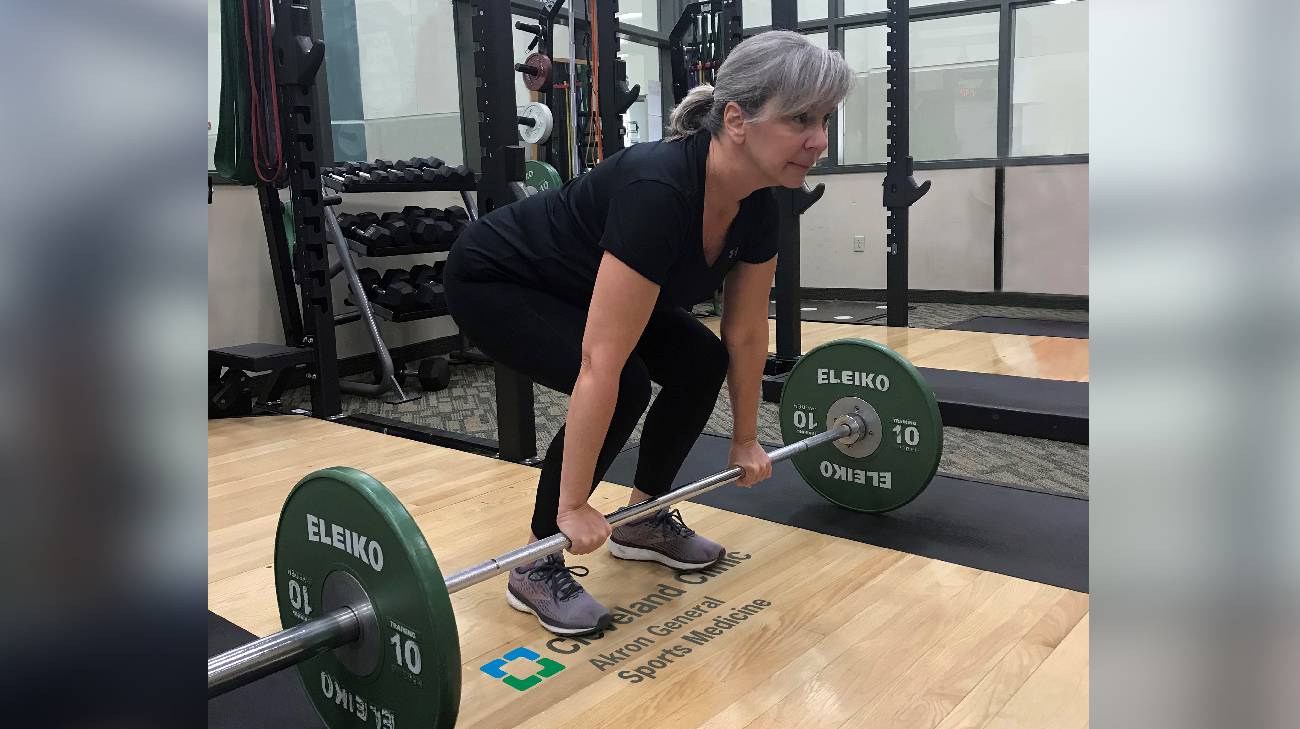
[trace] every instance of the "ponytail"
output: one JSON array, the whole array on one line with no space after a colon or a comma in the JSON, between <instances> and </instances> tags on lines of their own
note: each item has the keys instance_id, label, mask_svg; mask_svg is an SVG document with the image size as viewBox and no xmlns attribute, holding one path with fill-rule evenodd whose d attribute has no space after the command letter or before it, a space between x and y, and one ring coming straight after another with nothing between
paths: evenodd
<instances>
[{"instance_id":1,"label":"ponytail","mask_svg":"<svg viewBox=\"0 0 1300 729\"><path fill-rule=\"evenodd\" d=\"M713 108L714 98L714 87L707 84L702 84L691 89L687 95L673 110L670 117L670 128L667 136L669 140L688 136L708 126L706 120Z\"/></svg>"}]
</instances>

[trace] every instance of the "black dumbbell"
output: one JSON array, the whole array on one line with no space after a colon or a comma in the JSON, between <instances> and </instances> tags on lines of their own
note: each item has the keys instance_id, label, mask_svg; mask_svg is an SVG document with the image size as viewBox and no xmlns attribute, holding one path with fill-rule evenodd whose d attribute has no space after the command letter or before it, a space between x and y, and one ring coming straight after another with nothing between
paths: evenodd
<instances>
[{"instance_id":1,"label":"black dumbbell","mask_svg":"<svg viewBox=\"0 0 1300 729\"><path fill-rule=\"evenodd\" d=\"M381 221L380 216L373 212L367 211L361 213L356 216L356 225L363 228L372 225L378 225Z\"/></svg>"},{"instance_id":2,"label":"black dumbbell","mask_svg":"<svg viewBox=\"0 0 1300 729\"><path fill-rule=\"evenodd\" d=\"M381 276L377 270L372 268L366 267L358 270L357 273L365 295L370 298L377 292L381 285L382 280Z\"/></svg>"},{"instance_id":3,"label":"black dumbbell","mask_svg":"<svg viewBox=\"0 0 1300 729\"><path fill-rule=\"evenodd\" d=\"M416 217L414 216L407 219L412 239L414 244L424 246L431 245L437 242L437 232L433 225L436 221L426 217L420 216Z\"/></svg>"},{"instance_id":4,"label":"black dumbbell","mask_svg":"<svg viewBox=\"0 0 1300 729\"><path fill-rule=\"evenodd\" d=\"M474 174L471 169L464 165L458 165L454 170L454 179L457 179L461 182L466 182L470 183L474 182Z\"/></svg>"},{"instance_id":5,"label":"black dumbbell","mask_svg":"<svg viewBox=\"0 0 1300 729\"><path fill-rule=\"evenodd\" d=\"M383 275L379 289L374 299L375 302L391 310L398 311L408 310L414 306L416 301L416 288L411 284L409 271L401 269L388 269Z\"/></svg>"},{"instance_id":6,"label":"black dumbbell","mask_svg":"<svg viewBox=\"0 0 1300 729\"><path fill-rule=\"evenodd\" d=\"M381 223L381 227L391 232L393 244L399 246L406 246L413 245L413 241L410 226L403 220L399 218L385 220Z\"/></svg>"},{"instance_id":7,"label":"black dumbbell","mask_svg":"<svg viewBox=\"0 0 1300 729\"><path fill-rule=\"evenodd\" d=\"M398 211L387 211L381 214L380 219L382 222L386 222L394 220L404 220L405 216L404 212Z\"/></svg>"},{"instance_id":8,"label":"black dumbbell","mask_svg":"<svg viewBox=\"0 0 1300 729\"><path fill-rule=\"evenodd\" d=\"M353 228L355 228L357 224L357 216L347 213L341 213L337 215L337 221L341 230L343 231L345 235L350 234Z\"/></svg>"},{"instance_id":9,"label":"black dumbbell","mask_svg":"<svg viewBox=\"0 0 1300 729\"><path fill-rule=\"evenodd\" d=\"M388 160L378 159L378 158L373 161L374 168L379 169L387 169L392 167L392 162Z\"/></svg>"},{"instance_id":10,"label":"black dumbbell","mask_svg":"<svg viewBox=\"0 0 1300 729\"><path fill-rule=\"evenodd\" d=\"M420 310L433 310L443 312L447 311L445 295L445 290L443 285L430 280L419 284L416 288L414 303Z\"/></svg>"},{"instance_id":11,"label":"black dumbbell","mask_svg":"<svg viewBox=\"0 0 1300 729\"><path fill-rule=\"evenodd\" d=\"M406 205L401 212L404 217L410 219L410 218L421 217L425 215L426 208L413 205Z\"/></svg>"},{"instance_id":12,"label":"black dumbbell","mask_svg":"<svg viewBox=\"0 0 1300 729\"><path fill-rule=\"evenodd\" d=\"M419 367L417 375L422 389L426 392L433 392L442 390L449 386L451 376L449 359L442 357L436 357L423 360Z\"/></svg>"},{"instance_id":13,"label":"black dumbbell","mask_svg":"<svg viewBox=\"0 0 1300 729\"><path fill-rule=\"evenodd\" d=\"M433 265L433 280L438 283L443 283L443 273L446 265L446 261L436 261Z\"/></svg>"},{"instance_id":14,"label":"black dumbbell","mask_svg":"<svg viewBox=\"0 0 1300 729\"><path fill-rule=\"evenodd\" d=\"M393 238L393 234L387 229L375 224L371 224L363 229L358 228L354 238L364 243L367 247L376 248L388 247L394 245Z\"/></svg>"},{"instance_id":15,"label":"black dumbbell","mask_svg":"<svg viewBox=\"0 0 1300 729\"><path fill-rule=\"evenodd\" d=\"M425 264L419 264L414 266L410 270L410 280L417 287L423 283L435 281L438 273L435 267Z\"/></svg>"},{"instance_id":16,"label":"black dumbbell","mask_svg":"<svg viewBox=\"0 0 1300 729\"><path fill-rule=\"evenodd\" d=\"M420 245L435 246L444 245L449 246L454 240L453 226L447 222L435 220L427 217L414 218L411 228L413 240Z\"/></svg>"},{"instance_id":17,"label":"black dumbbell","mask_svg":"<svg viewBox=\"0 0 1300 729\"><path fill-rule=\"evenodd\" d=\"M444 167L438 168L425 168L420 170L421 178L422 181L428 183L445 184L445 181L449 178L447 172L448 168Z\"/></svg>"},{"instance_id":18,"label":"black dumbbell","mask_svg":"<svg viewBox=\"0 0 1300 729\"><path fill-rule=\"evenodd\" d=\"M444 213L449 222L453 220L468 221L469 215L467 211L462 206L454 205L447 208Z\"/></svg>"}]
</instances>

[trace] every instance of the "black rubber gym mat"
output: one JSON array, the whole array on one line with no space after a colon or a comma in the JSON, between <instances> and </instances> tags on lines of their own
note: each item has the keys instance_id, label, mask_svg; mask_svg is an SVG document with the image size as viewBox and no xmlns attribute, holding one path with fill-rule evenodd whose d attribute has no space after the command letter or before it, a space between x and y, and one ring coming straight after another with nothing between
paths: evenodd
<instances>
[{"instance_id":1,"label":"black rubber gym mat","mask_svg":"<svg viewBox=\"0 0 1300 729\"><path fill-rule=\"evenodd\" d=\"M1088 339L1088 322L1082 322L988 316L981 316L959 322L943 327L944 329L996 333Z\"/></svg>"},{"instance_id":2,"label":"black rubber gym mat","mask_svg":"<svg viewBox=\"0 0 1300 729\"><path fill-rule=\"evenodd\" d=\"M883 319L886 315L886 311L877 308L879 304L868 302L820 300L806 300L801 302L800 317L802 321L823 322L850 324L864 324L877 319ZM769 303L769 319L775 319L775 304Z\"/></svg>"},{"instance_id":3,"label":"black rubber gym mat","mask_svg":"<svg viewBox=\"0 0 1300 729\"><path fill-rule=\"evenodd\" d=\"M773 477L749 490L728 483L692 501L777 523L1082 592L1088 589L1088 501L941 475L914 501L893 512L872 515L849 511L828 502L803 483L790 461L774 464ZM706 434L695 443L676 481L679 486L725 469L730 439ZM609 481L631 486L640 447L634 447L621 452L604 478ZM729 544L728 549L744 549L743 545Z\"/></svg>"},{"instance_id":4,"label":"black rubber gym mat","mask_svg":"<svg viewBox=\"0 0 1300 729\"><path fill-rule=\"evenodd\" d=\"M1088 444L1088 383L926 368L919 368L920 372L936 395L944 425L1083 444Z\"/></svg>"},{"instance_id":5,"label":"black rubber gym mat","mask_svg":"<svg viewBox=\"0 0 1300 729\"><path fill-rule=\"evenodd\" d=\"M295 667L290 667L208 701L208 729L324 729L324 725L306 695ZM209 611L207 625L209 657L254 640L256 636Z\"/></svg>"}]
</instances>

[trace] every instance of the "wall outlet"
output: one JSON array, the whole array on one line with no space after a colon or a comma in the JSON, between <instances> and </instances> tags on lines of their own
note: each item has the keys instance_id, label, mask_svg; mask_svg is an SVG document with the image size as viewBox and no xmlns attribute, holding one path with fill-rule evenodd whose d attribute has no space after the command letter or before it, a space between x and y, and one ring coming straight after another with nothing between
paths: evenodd
<instances>
[{"instance_id":1,"label":"wall outlet","mask_svg":"<svg viewBox=\"0 0 1300 729\"><path fill-rule=\"evenodd\" d=\"M858 235L853 237L853 252L865 252L865 235Z\"/></svg>"}]
</instances>

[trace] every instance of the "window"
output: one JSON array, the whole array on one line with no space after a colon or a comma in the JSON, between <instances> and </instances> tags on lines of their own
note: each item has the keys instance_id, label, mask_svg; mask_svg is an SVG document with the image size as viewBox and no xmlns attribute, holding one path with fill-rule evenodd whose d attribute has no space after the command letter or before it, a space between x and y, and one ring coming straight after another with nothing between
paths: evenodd
<instances>
[{"instance_id":1,"label":"window","mask_svg":"<svg viewBox=\"0 0 1300 729\"><path fill-rule=\"evenodd\" d=\"M654 31L659 30L658 16L659 12L659 5L658 0L620 0L617 16L619 23L643 28Z\"/></svg>"},{"instance_id":2,"label":"window","mask_svg":"<svg viewBox=\"0 0 1300 729\"><path fill-rule=\"evenodd\" d=\"M742 11L744 27L749 28L763 27L772 25L771 0L742 0ZM828 17L829 0L798 0L797 7L797 18L800 22L824 19Z\"/></svg>"},{"instance_id":3,"label":"window","mask_svg":"<svg viewBox=\"0 0 1300 729\"><path fill-rule=\"evenodd\" d=\"M824 19L829 16L828 7L828 0L798 0L797 19L802 22L807 21Z\"/></svg>"},{"instance_id":4,"label":"window","mask_svg":"<svg viewBox=\"0 0 1300 729\"><path fill-rule=\"evenodd\" d=\"M911 156L918 161L996 157L996 144L999 13L990 12L913 21L910 30L911 55L910 94L911 132ZM886 161L886 28L882 24L845 30L843 47L846 59L856 73L854 84L840 112L840 164L880 163Z\"/></svg>"},{"instance_id":5,"label":"window","mask_svg":"<svg viewBox=\"0 0 1300 729\"><path fill-rule=\"evenodd\" d=\"M451 0L429 0L425 2L396 4L376 2L328 3L323 10L330 90L330 111L334 129L335 160L370 158L396 159L433 155L458 164L462 156L459 88Z\"/></svg>"},{"instance_id":6,"label":"window","mask_svg":"<svg viewBox=\"0 0 1300 729\"><path fill-rule=\"evenodd\" d=\"M848 16L860 14L883 12L887 10L886 0L844 0L844 15ZM909 8L914 9L929 5L933 5L952 1L950 0L911 0Z\"/></svg>"},{"instance_id":7,"label":"window","mask_svg":"<svg viewBox=\"0 0 1300 729\"><path fill-rule=\"evenodd\" d=\"M1088 10L1084 1L1065 4L1049 4L1016 9L1014 24L1014 54L1012 78L1011 156L1078 154L1088 152Z\"/></svg>"}]
</instances>

